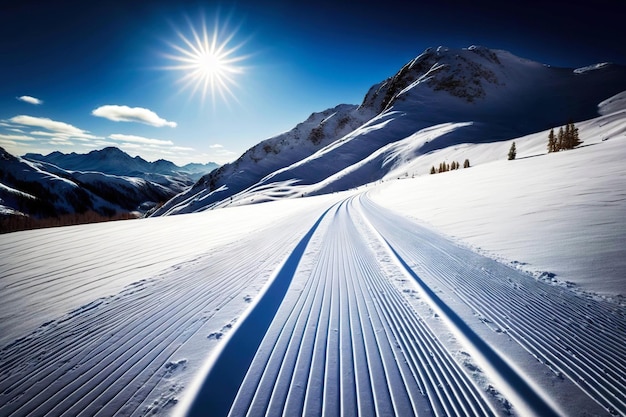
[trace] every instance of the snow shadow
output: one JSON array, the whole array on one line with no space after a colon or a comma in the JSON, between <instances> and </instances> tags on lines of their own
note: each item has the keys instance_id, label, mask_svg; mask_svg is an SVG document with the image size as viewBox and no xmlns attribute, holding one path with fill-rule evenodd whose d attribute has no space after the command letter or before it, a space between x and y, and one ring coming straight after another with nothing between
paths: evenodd
<instances>
[{"instance_id":1,"label":"snow shadow","mask_svg":"<svg viewBox=\"0 0 626 417\"><path fill-rule=\"evenodd\" d=\"M529 383L508 364L500 355L489 346L487 342L474 332L466 322L457 314L440 298L428 286L406 262L384 237L383 239L391 251L400 264L406 271L416 282L420 288L430 300L447 318L455 327L474 347L492 367L497 371L501 378L509 384L525 402L527 407L534 411L535 415L547 417L558 417L559 413L557 412L534 390Z\"/></svg>"},{"instance_id":2,"label":"snow shadow","mask_svg":"<svg viewBox=\"0 0 626 417\"><path fill-rule=\"evenodd\" d=\"M299 242L280 268L263 295L227 341L195 397L186 415L191 417L209 415L213 417L227 416L233 403L241 384L264 337L282 302L309 242L319 225L329 211L334 208L334 204L324 212Z\"/></svg>"}]
</instances>

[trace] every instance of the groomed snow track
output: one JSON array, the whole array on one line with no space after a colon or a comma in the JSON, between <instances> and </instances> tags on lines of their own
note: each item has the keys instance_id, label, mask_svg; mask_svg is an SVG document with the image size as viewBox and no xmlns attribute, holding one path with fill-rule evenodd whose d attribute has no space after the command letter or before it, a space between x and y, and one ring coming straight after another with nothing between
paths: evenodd
<instances>
[{"instance_id":1,"label":"groomed snow track","mask_svg":"<svg viewBox=\"0 0 626 417\"><path fill-rule=\"evenodd\" d=\"M290 259L283 268L289 268L290 274L277 273L276 280L283 279L291 282L293 290L286 293L268 328L263 329L264 336L251 363L238 378L233 373L233 361L243 361L238 335L247 334L261 321L257 314L266 314L270 311L252 312L234 332L197 396L188 414L193 416L210 415L253 416L330 416L371 415L390 416L431 415L440 416L495 415L488 401L412 308L378 262L377 257L359 229L357 214L350 199L334 207L321 219L320 240L307 256L313 261ZM310 266L295 270L298 261ZM268 291L263 297L273 298L278 294ZM225 373L232 385L225 385ZM304 256L304 247L296 252ZM253 321L255 325L248 326L246 321ZM319 228L317 224L309 233Z\"/></svg>"},{"instance_id":2,"label":"groomed snow track","mask_svg":"<svg viewBox=\"0 0 626 417\"><path fill-rule=\"evenodd\" d=\"M528 275L456 245L436 233L373 203L364 193L333 203L329 201L248 236L222 245L181 264L126 287L123 291L82 306L3 347L0 353L0 416L77 415L87 416L138 415L175 412L190 416L425 416L487 416L507 414L549 416L580 413L590 415L626 415L626 313L623 307L533 279ZM25 292L33 299L46 297L45 273L32 281L17 281L9 286L12 301ZM199 385L177 386L175 376L183 372L196 372ZM228 310L234 299L250 301L238 310ZM200 357L185 356L199 347L205 350ZM562 386L572 399L557 396ZM538 368L543 374L543 386L536 378ZM552 391L544 384L547 377L553 386ZM224 332L207 332L217 326ZM63 292L53 295L63 302Z\"/></svg>"},{"instance_id":3,"label":"groomed snow track","mask_svg":"<svg viewBox=\"0 0 626 417\"><path fill-rule=\"evenodd\" d=\"M471 311L483 326L497 334L504 334L552 372L555 379L566 379L587 395L587 408L595 413L624 414L623 361L615 362L616 357L625 359L623 309L535 280L521 272L457 246L442 237L383 208L362 195L340 203L310 233L319 227L320 248L312 241L306 257L304 248L299 251L301 266L288 279L292 288L286 292L257 348L242 374L229 376L234 384L225 387L221 366L238 358L240 341L225 347L187 414L196 417L211 409L213 415L245 416L304 415L481 415L506 414L510 405L521 415L555 416L564 414L558 399L550 398L523 370L483 339L454 310ZM397 284L399 274L414 280L421 295L442 319L464 348L470 351L507 400L496 402L472 381L455 359L411 305ZM438 293L457 302L455 309L448 306ZM296 268L291 259L289 269Z\"/></svg>"},{"instance_id":4,"label":"groomed snow track","mask_svg":"<svg viewBox=\"0 0 626 417\"><path fill-rule=\"evenodd\" d=\"M452 245L444 238L363 199L376 227L385 231L387 238L417 275L425 278L431 287L441 288L442 292L453 293L494 331L505 333L560 378L567 378L612 415L626 415L626 311L618 306L578 294L568 289L534 280L506 266Z\"/></svg>"}]
</instances>

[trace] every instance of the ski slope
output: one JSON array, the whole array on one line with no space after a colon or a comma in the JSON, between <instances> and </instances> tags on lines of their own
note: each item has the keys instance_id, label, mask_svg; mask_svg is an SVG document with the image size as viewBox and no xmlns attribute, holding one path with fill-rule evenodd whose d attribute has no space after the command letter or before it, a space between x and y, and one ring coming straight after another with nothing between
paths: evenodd
<instances>
[{"instance_id":1,"label":"ski slope","mask_svg":"<svg viewBox=\"0 0 626 417\"><path fill-rule=\"evenodd\" d=\"M5 344L0 355L0 408L2 415L147 415L151 414L210 415L536 415L605 415L625 413L625 309L607 301L590 299L568 289L538 281L524 273L473 252L373 202L367 194L355 192L305 199L297 199L191 215L118 223L108 230L108 236L94 234L102 224L12 234L3 239L3 253L21 242L21 256L2 257L2 319ZM202 231L202 226L216 226L231 209L244 225L225 238ZM43 263L52 265L73 249L87 265L60 262L59 278L46 280ZM140 240L154 256L142 268L123 253ZM5 321L10 312L19 317L21 310L54 317L38 325ZM121 236L135 236L93 256L92 238L114 242ZM18 263L40 261L40 268L16 270ZM97 288L108 272L118 284ZM153 232L149 239L137 234L144 226ZM193 254L178 248L185 241ZM181 228L190 222L195 230Z\"/></svg>"},{"instance_id":2,"label":"ski slope","mask_svg":"<svg viewBox=\"0 0 626 417\"><path fill-rule=\"evenodd\" d=\"M17 232L0 237L0 416L285 415L507 415L530 416L626 415L626 282L624 167L624 110L579 123L586 144L577 150L545 155L545 131L517 139L518 161L497 160L496 155L505 155L509 143L460 145L422 156L379 183L352 191L305 198L285 183L264 198L279 200L185 215ZM476 167L436 175L418 174L439 160L461 160L467 154Z\"/></svg>"},{"instance_id":3,"label":"ski slope","mask_svg":"<svg viewBox=\"0 0 626 417\"><path fill-rule=\"evenodd\" d=\"M161 408L161 394L177 396L180 386L169 377L187 362L195 368L218 341L221 328L227 329L244 310L311 218L326 201L321 199L307 207L288 201L262 206L235 208L179 221L172 219L120 222L106 228L90 225L11 234L2 238L2 302L1 315L3 346L0 356L0 415L118 415L134 411L139 414ZM147 398L154 400L147 406L139 406Z\"/></svg>"}]
</instances>

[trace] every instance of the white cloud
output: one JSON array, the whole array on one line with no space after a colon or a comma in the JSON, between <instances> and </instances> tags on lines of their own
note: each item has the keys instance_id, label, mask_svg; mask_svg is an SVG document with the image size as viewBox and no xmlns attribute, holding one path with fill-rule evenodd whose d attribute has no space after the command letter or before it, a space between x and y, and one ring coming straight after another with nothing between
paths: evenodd
<instances>
[{"instance_id":1,"label":"white cloud","mask_svg":"<svg viewBox=\"0 0 626 417\"><path fill-rule=\"evenodd\" d=\"M118 142L114 145L119 147L132 155L141 155L142 158L149 160L154 160L166 158L178 162L186 161L190 159L189 154L196 149L189 147L175 146L173 142L169 140L155 139L132 135L120 134L112 134L107 137Z\"/></svg>"},{"instance_id":2,"label":"white cloud","mask_svg":"<svg viewBox=\"0 0 626 417\"><path fill-rule=\"evenodd\" d=\"M115 142L103 140L99 140L91 143L94 145L92 146L97 147L103 148L106 147L114 147L119 145Z\"/></svg>"},{"instance_id":3,"label":"white cloud","mask_svg":"<svg viewBox=\"0 0 626 417\"><path fill-rule=\"evenodd\" d=\"M0 134L0 139L4 140L5 141L31 141L36 140L30 136L22 135L4 134Z\"/></svg>"},{"instance_id":4,"label":"white cloud","mask_svg":"<svg viewBox=\"0 0 626 417\"><path fill-rule=\"evenodd\" d=\"M36 117L25 115L20 115L9 119L9 121L18 125L42 128L53 133L45 132L33 132L33 134L68 138L87 139L95 139L96 137L83 130L64 122L55 121L48 118Z\"/></svg>"},{"instance_id":5,"label":"white cloud","mask_svg":"<svg viewBox=\"0 0 626 417\"><path fill-rule=\"evenodd\" d=\"M73 142L65 140L66 139L52 139L49 143L50 145L61 146L73 146L74 144Z\"/></svg>"},{"instance_id":6,"label":"white cloud","mask_svg":"<svg viewBox=\"0 0 626 417\"><path fill-rule=\"evenodd\" d=\"M133 143L150 145L165 146L173 145L173 142L168 140L164 140L148 138L143 137L139 136L122 134L113 134L108 137L111 139L125 142L129 142Z\"/></svg>"},{"instance_id":7,"label":"white cloud","mask_svg":"<svg viewBox=\"0 0 626 417\"><path fill-rule=\"evenodd\" d=\"M43 101L37 98L30 96L25 95L23 96L17 97L18 100L32 104L37 105L39 105L43 104Z\"/></svg>"},{"instance_id":8,"label":"white cloud","mask_svg":"<svg viewBox=\"0 0 626 417\"><path fill-rule=\"evenodd\" d=\"M136 150L142 149L142 145L135 143L130 143L124 142L119 146L125 149L129 149Z\"/></svg>"},{"instance_id":9,"label":"white cloud","mask_svg":"<svg viewBox=\"0 0 626 417\"><path fill-rule=\"evenodd\" d=\"M230 150L223 145L218 143L213 143L215 144L208 145L208 154L202 155L204 160L214 161L221 164L233 161L238 154L235 152Z\"/></svg>"},{"instance_id":10,"label":"white cloud","mask_svg":"<svg viewBox=\"0 0 626 417\"><path fill-rule=\"evenodd\" d=\"M176 127L177 123L163 119L154 112L146 108L136 107L132 108L127 106L113 105L104 105L93 110L92 115L105 118L117 122L121 121L132 122L137 122L159 127L167 126L172 127Z\"/></svg>"}]
</instances>

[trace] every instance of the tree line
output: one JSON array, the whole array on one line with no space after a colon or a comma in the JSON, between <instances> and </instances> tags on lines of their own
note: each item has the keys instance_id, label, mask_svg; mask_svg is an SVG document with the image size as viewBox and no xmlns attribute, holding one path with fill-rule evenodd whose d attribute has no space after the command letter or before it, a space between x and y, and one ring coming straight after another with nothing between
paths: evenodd
<instances>
[{"instance_id":1,"label":"tree line","mask_svg":"<svg viewBox=\"0 0 626 417\"><path fill-rule=\"evenodd\" d=\"M548 153L557 152L563 150L573 149L583 143L580 139L578 129L573 122L568 122L565 126L564 129L562 125L559 129L557 134L555 136L554 129L551 129L548 136Z\"/></svg>"},{"instance_id":2,"label":"tree line","mask_svg":"<svg viewBox=\"0 0 626 417\"><path fill-rule=\"evenodd\" d=\"M551 129L548 135L548 141L547 148L549 153L572 149L583 143L580 139L578 128L574 124L573 122L568 122L565 127L561 126L559 129L557 134L554 133L554 128ZM514 141L509 149L508 160L515 160L517 152L516 146Z\"/></svg>"},{"instance_id":3,"label":"tree line","mask_svg":"<svg viewBox=\"0 0 626 417\"><path fill-rule=\"evenodd\" d=\"M438 169L435 168L435 166L432 166L430 170L430 174L442 173L448 171L460 169L460 164L456 161L451 162L453 163L448 163L444 162L440 163ZM470 167L470 163L469 159L466 159L463 164L463 168L468 168Z\"/></svg>"},{"instance_id":4,"label":"tree line","mask_svg":"<svg viewBox=\"0 0 626 417\"><path fill-rule=\"evenodd\" d=\"M44 228L103 222L119 220L126 220L139 218L135 213L121 213L110 216L106 216L91 210L82 213L74 213L64 214L52 217L41 218L19 215L12 215L0 217L0 234L18 231Z\"/></svg>"}]
</instances>

